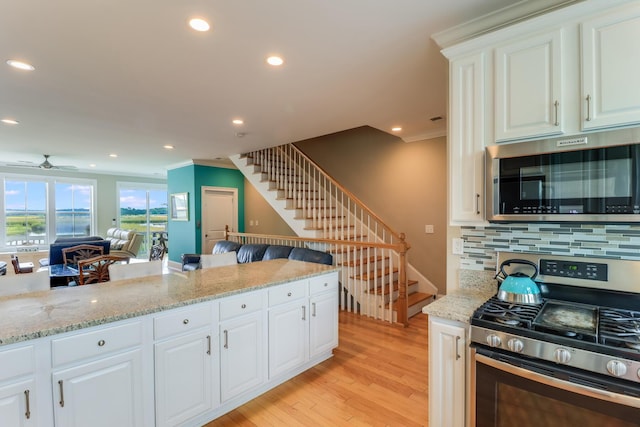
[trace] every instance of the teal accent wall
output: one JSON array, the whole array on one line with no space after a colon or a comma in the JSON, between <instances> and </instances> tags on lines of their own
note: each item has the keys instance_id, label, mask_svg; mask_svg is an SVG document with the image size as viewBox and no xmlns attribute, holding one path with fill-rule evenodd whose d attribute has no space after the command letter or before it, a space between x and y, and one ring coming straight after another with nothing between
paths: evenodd
<instances>
[{"instance_id":1,"label":"teal accent wall","mask_svg":"<svg viewBox=\"0 0 640 427\"><path fill-rule=\"evenodd\" d=\"M200 253L201 243L201 190L202 186L233 188L238 189L238 223L240 232L244 232L244 181L244 177L239 170L198 165L189 165L181 168L169 170L167 177L167 188L168 194L188 192L189 196L189 221L174 221L169 218L168 224L169 246L169 260L180 263L182 253Z\"/></svg>"}]
</instances>

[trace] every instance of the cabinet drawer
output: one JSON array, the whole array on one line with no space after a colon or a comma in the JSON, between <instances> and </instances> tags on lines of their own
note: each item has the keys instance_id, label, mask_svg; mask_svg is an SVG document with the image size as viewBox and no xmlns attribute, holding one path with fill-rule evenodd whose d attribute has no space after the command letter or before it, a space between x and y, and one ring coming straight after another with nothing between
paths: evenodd
<instances>
[{"instance_id":1,"label":"cabinet drawer","mask_svg":"<svg viewBox=\"0 0 640 427\"><path fill-rule=\"evenodd\" d=\"M220 320L226 320L238 316L262 310L263 308L263 292L251 292L248 293L226 298L220 301Z\"/></svg>"},{"instance_id":2,"label":"cabinet drawer","mask_svg":"<svg viewBox=\"0 0 640 427\"><path fill-rule=\"evenodd\" d=\"M297 281L274 287L268 289L268 303L269 307L302 298L306 297L307 281L304 280Z\"/></svg>"},{"instance_id":3,"label":"cabinet drawer","mask_svg":"<svg viewBox=\"0 0 640 427\"><path fill-rule=\"evenodd\" d=\"M156 340L161 339L178 334L191 331L204 326L208 326L212 324L212 311L210 302L193 306L172 310L167 314L158 316L154 318L154 336Z\"/></svg>"},{"instance_id":4,"label":"cabinet drawer","mask_svg":"<svg viewBox=\"0 0 640 427\"><path fill-rule=\"evenodd\" d=\"M338 285L338 272L333 273L317 277L310 278L310 294L312 295L320 293L337 289Z\"/></svg>"},{"instance_id":5,"label":"cabinet drawer","mask_svg":"<svg viewBox=\"0 0 640 427\"><path fill-rule=\"evenodd\" d=\"M0 381L33 373L35 370L34 346L26 346L22 347L0 351Z\"/></svg>"},{"instance_id":6,"label":"cabinet drawer","mask_svg":"<svg viewBox=\"0 0 640 427\"><path fill-rule=\"evenodd\" d=\"M135 346L140 345L142 341L142 326L140 321L134 322L111 327L101 327L98 329L91 328L89 331L63 338L52 340L52 362L54 367L88 358L111 353L120 350Z\"/></svg>"}]
</instances>

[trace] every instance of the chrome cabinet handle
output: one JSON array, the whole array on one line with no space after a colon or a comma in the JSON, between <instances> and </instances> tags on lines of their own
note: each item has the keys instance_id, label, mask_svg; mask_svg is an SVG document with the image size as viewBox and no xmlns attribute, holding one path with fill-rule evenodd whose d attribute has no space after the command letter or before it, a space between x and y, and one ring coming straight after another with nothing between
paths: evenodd
<instances>
[{"instance_id":1,"label":"chrome cabinet handle","mask_svg":"<svg viewBox=\"0 0 640 427\"><path fill-rule=\"evenodd\" d=\"M228 331L226 330L223 331L224 337L224 348L227 349L228 349Z\"/></svg>"},{"instance_id":2,"label":"chrome cabinet handle","mask_svg":"<svg viewBox=\"0 0 640 427\"><path fill-rule=\"evenodd\" d=\"M476 193L476 214L480 214L480 207L479 209L480 203L480 194L478 193Z\"/></svg>"},{"instance_id":3,"label":"chrome cabinet handle","mask_svg":"<svg viewBox=\"0 0 640 427\"><path fill-rule=\"evenodd\" d=\"M306 320L306 306L303 305L302 308L302 319L303 321Z\"/></svg>"},{"instance_id":4,"label":"chrome cabinet handle","mask_svg":"<svg viewBox=\"0 0 640 427\"><path fill-rule=\"evenodd\" d=\"M211 336L209 335L207 335L207 351L207 355L211 355Z\"/></svg>"},{"instance_id":5,"label":"chrome cabinet handle","mask_svg":"<svg viewBox=\"0 0 640 427\"><path fill-rule=\"evenodd\" d=\"M106 344L105 340L101 339L102 340L99 340L97 344L99 344L97 345L101 347L104 346Z\"/></svg>"},{"instance_id":6,"label":"chrome cabinet handle","mask_svg":"<svg viewBox=\"0 0 640 427\"><path fill-rule=\"evenodd\" d=\"M559 102L556 100L554 103L555 115L555 119L554 126L559 126L558 113Z\"/></svg>"},{"instance_id":7,"label":"chrome cabinet handle","mask_svg":"<svg viewBox=\"0 0 640 427\"><path fill-rule=\"evenodd\" d=\"M245 309L247 307L246 304L243 303L241 306L242 309Z\"/></svg>"},{"instance_id":8,"label":"chrome cabinet handle","mask_svg":"<svg viewBox=\"0 0 640 427\"><path fill-rule=\"evenodd\" d=\"M459 350L459 346L460 336L456 336L456 360L459 360L461 356L460 357Z\"/></svg>"},{"instance_id":9,"label":"chrome cabinet handle","mask_svg":"<svg viewBox=\"0 0 640 427\"><path fill-rule=\"evenodd\" d=\"M189 324L189 319L187 318L183 320L183 324L185 325Z\"/></svg>"},{"instance_id":10,"label":"chrome cabinet handle","mask_svg":"<svg viewBox=\"0 0 640 427\"><path fill-rule=\"evenodd\" d=\"M60 399L59 403L61 407L64 407L64 397L63 384L63 380L59 380L58 383L59 385Z\"/></svg>"},{"instance_id":11,"label":"chrome cabinet handle","mask_svg":"<svg viewBox=\"0 0 640 427\"><path fill-rule=\"evenodd\" d=\"M588 94L586 98L587 110L587 114L586 121L591 121L590 112L590 106L591 96L589 95Z\"/></svg>"},{"instance_id":12,"label":"chrome cabinet handle","mask_svg":"<svg viewBox=\"0 0 640 427\"><path fill-rule=\"evenodd\" d=\"M26 419L30 419L30 401L29 394L30 396L30 392L28 389L24 391L26 403L26 410L25 415Z\"/></svg>"},{"instance_id":13,"label":"chrome cabinet handle","mask_svg":"<svg viewBox=\"0 0 640 427\"><path fill-rule=\"evenodd\" d=\"M314 303L316 302L312 303L312 317L316 317L316 303Z\"/></svg>"}]
</instances>

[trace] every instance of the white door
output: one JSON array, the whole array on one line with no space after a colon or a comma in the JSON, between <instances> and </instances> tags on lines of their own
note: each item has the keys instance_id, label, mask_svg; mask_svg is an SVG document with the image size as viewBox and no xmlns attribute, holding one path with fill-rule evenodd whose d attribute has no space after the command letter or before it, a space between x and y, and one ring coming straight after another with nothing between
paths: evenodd
<instances>
[{"instance_id":1,"label":"white door","mask_svg":"<svg viewBox=\"0 0 640 427\"><path fill-rule=\"evenodd\" d=\"M145 425L143 406L142 361L142 352L138 349L61 371L52 373L55 410L55 426L82 427L90 426L95 427L135 427Z\"/></svg>"},{"instance_id":2,"label":"white door","mask_svg":"<svg viewBox=\"0 0 640 427\"><path fill-rule=\"evenodd\" d=\"M177 425L212 408L212 393L213 381L212 370L211 331L207 327L194 333L169 340L155 345L156 389L156 426L170 426Z\"/></svg>"},{"instance_id":3,"label":"white door","mask_svg":"<svg viewBox=\"0 0 640 427\"><path fill-rule=\"evenodd\" d=\"M20 427L33 426L37 425L37 420L36 413L31 411L35 408L33 396L35 385L35 380L30 379L20 382L7 385L0 387L0 426L11 426Z\"/></svg>"},{"instance_id":4,"label":"white door","mask_svg":"<svg viewBox=\"0 0 640 427\"><path fill-rule=\"evenodd\" d=\"M610 14L605 14L582 24L583 99L582 103L584 110L582 118L582 129L587 130L640 123L640 86L637 79L640 74L640 55L638 51L640 43L640 7L635 6Z\"/></svg>"},{"instance_id":5,"label":"white door","mask_svg":"<svg viewBox=\"0 0 640 427\"><path fill-rule=\"evenodd\" d=\"M231 231L238 231L238 203L237 188L202 187L202 205L201 209L202 227L202 253L211 253L216 242L220 240L224 239L225 226L229 226Z\"/></svg>"}]
</instances>

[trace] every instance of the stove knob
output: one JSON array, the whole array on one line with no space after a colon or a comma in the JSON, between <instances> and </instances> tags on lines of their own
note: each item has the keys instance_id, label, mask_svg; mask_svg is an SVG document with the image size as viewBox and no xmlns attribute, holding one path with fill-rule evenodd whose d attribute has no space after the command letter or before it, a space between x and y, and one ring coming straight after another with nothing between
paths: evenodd
<instances>
[{"instance_id":1,"label":"stove knob","mask_svg":"<svg viewBox=\"0 0 640 427\"><path fill-rule=\"evenodd\" d=\"M557 362L562 364L566 364L570 361L571 357L571 353L566 349L562 348L558 348L557 350L556 348L554 355Z\"/></svg>"},{"instance_id":2,"label":"stove knob","mask_svg":"<svg viewBox=\"0 0 640 427\"><path fill-rule=\"evenodd\" d=\"M494 334L491 334L487 336L486 340L488 345L492 347L498 347L501 345L501 341L500 337Z\"/></svg>"},{"instance_id":3,"label":"stove knob","mask_svg":"<svg viewBox=\"0 0 640 427\"><path fill-rule=\"evenodd\" d=\"M524 345L522 341L518 339L513 338L508 340L507 345L509 349L510 350L517 353L521 353L523 350Z\"/></svg>"},{"instance_id":4,"label":"stove knob","mask_svg":"<svg viewBox=\"0 0 640 427\"><path fill-rule=\"evenodd\" d=\"M612 360L608 362L606 366L607 370L611 375L619 377L625 375L627 371L627 368L625 364L619 361L616 360Z\"/></svg>"}]
</instances>

